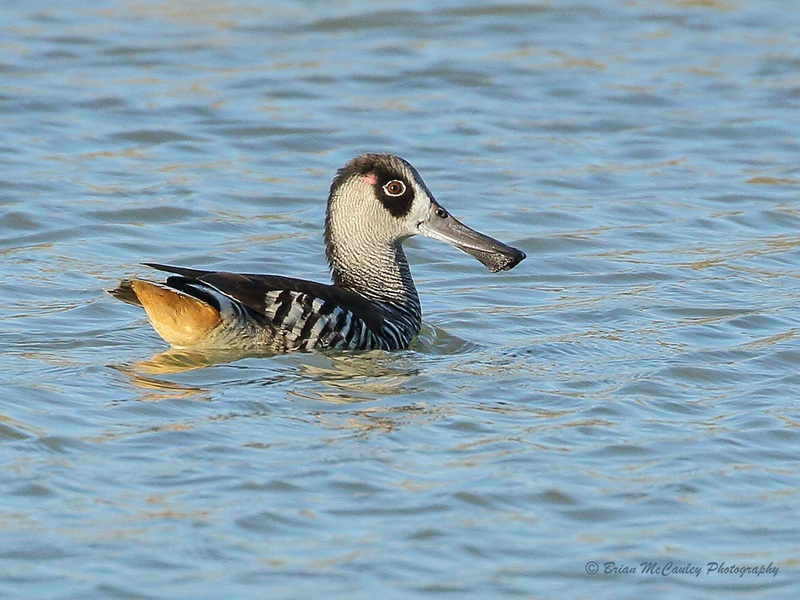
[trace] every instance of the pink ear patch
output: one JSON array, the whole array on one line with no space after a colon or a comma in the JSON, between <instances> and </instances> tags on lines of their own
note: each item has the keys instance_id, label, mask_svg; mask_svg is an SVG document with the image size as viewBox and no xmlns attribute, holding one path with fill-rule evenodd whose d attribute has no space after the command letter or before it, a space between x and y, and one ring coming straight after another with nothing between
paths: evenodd
<instances>
[{"instance_id":1,"label":"pink ear patch","mask_svg":"<svg viewBox=\"0 0 800 600\"><path fill-rule=\"evenodd\" d=\"M365 175L364 175L363 179L369 184L371 185L375 185L378 181L377 176L374 172L370 172Z\"/></svg>"}]
</instances>

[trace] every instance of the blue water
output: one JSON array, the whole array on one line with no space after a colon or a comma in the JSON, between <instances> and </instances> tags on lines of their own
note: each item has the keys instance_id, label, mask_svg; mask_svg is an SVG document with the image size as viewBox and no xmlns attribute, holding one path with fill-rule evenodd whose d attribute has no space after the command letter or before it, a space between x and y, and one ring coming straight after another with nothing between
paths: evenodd
<instances>
[{"instance_id":1,"label":"blue water","mask_svg":"<svg viewBox=\"0 0 800 600\"><path fill-rule=\"evenodd\" d=\"M800 584L800 374L800 204L800 10L790 1L408 2L74 1L5 2L0 12L0 597L49 599L348 598L795 598ZM473 258L428 239L406 244L424 309L424 329L409 351L291 355L253 359L169 351L141 312L104 294L123 276L152 276L142 261L328 280L321 235L327 189L338 166L363 151L396 152L414 163L439 201L465 223L524 250L529 258L509 273L490 274Z\"/></svg>"}]
</instances>

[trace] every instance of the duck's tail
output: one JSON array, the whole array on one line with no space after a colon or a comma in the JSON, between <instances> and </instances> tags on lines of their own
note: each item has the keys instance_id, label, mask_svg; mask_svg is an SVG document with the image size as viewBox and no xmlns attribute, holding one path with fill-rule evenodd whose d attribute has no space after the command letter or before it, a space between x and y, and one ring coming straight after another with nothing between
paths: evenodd
<instances>
[{"instance_id":1,"label":"duck's tail","mask_svg":"<svg viewBox=\"0 0 800 600\"><path fill-rule=\"evenodd\" d=\"M112 296L130 304L141 306L145 311L153 327L160 336L172 346L185 347L202 345L212 338L212 332L220 323L222 319L219 309L202 300L166 285L138 279L127 279L120 282L119 287L108 291Z\"/></svg>"}]
</instances>

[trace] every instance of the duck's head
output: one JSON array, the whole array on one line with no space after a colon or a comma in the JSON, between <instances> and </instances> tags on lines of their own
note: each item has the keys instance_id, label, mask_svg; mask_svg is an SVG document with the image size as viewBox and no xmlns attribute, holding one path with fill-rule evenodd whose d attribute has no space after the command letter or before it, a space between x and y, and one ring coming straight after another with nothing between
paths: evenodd
<instances>
[{"instance_id":1,"label":"duck's head","mask_svg":"<svg viewBox=\"0 0 800 600\"><path fill-rule=\"evenodd\" d=\"M492 272L511 269L526 257L523 252L463 225L437 202L414 167L402 158L387 154L365 154L351 160L338 171L331 186L327 210L325 234L327 255L332 264L337 264L338 253L349 248L398 248L403 240L414 235L421 235L445 242L474 256Z\"/></svg>"}]
</instances>

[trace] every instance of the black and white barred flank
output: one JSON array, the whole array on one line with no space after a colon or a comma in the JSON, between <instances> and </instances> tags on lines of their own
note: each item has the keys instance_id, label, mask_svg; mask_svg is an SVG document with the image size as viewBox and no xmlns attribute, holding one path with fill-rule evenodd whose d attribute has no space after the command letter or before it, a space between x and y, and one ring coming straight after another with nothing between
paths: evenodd
<instances>
[{"instance_id":1,"label":"black and white barred flank","mask_svg":"<svg viewBox=\"0 0 800 600\"><path fill-rule=\"evenodd\" d=\"M267 309L265 315L267 321L278 333L273 338L282 351L335 349L359 350L374 349L393 350L407 347L411 340L419 331L420 314L406 316L402 312L394 314L387 311L378 330L374 332L363 319L347 308L328 300L324 300L309 293L285 290L267 292L266 299Z\"/></svg>"}]
</instances>

